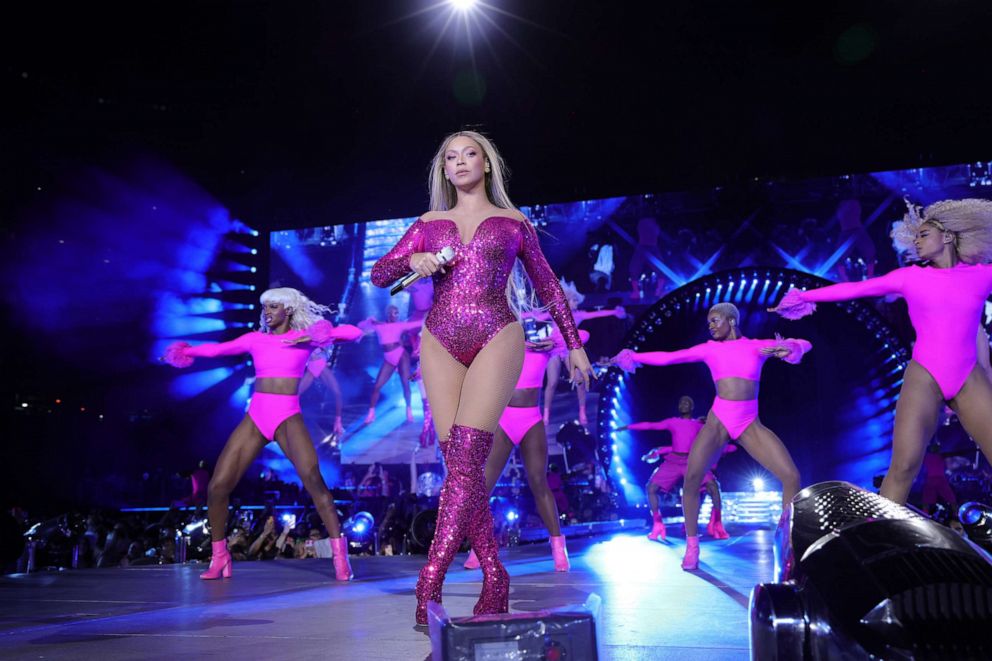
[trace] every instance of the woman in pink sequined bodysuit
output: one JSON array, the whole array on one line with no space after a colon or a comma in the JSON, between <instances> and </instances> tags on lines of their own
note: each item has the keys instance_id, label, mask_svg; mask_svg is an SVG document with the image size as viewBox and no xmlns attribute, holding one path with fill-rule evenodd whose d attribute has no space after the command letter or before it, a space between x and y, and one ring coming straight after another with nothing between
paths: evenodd
<instances>
[{"instance_id":1,"label":"woman in pink sequined bodysuit","mask_svg":"<svg viewBox=\"0 0 992 661\"><path fill-rule=\"evenodd\" d=\"M417 220L389 253L374 265L371 275L374 284L383 288L412 270L434 279L434 302L425 322L421 340L421 369L448 474L442 488L436 532L417 584L417 624L426 625L428 601L440 602L443 579L464 538L468 537L483 569L483 590L474 610L476 614L507 612L509 577L499 560L485 485L484 469L498 421L511 396L523 365L524 332L509 304L507 288L510 273L517 258L522 262L540 298L551 309L569 350L569 367L572 377L587 383L592 372L560 286L542 253L534 227L511 203L505 191L503 161L490 141L480 134L466 131L452 134L443 141L432 162L429 185L432 210ZM455 249L455 260L441 267L434 254L447 246Z\"/></svg>"},{"instance_id":2,"label":"woman in pink sequined bodysuit","mask_svg":"<svg viewBox=\"0 0 992 661\"><path fill-rule=\"evenodd\" d=\"M773 311L793 320L812 313L818 302L844 301L867 296L899 295L905 299L917 338L904 377L896 407L891 464L881 486L881 495L900 503L906 503L911 486L921 468L927 443L934 436L945 402L956 412L964 428L992 462L992 383L982 364L980 346L986 337L980 326L976 343L976 328L980 323L986 299L992 294L992 201L977 199L939 201L921 210L911 205L903 221L894 224L892 235L895 245L927 264L902 267L882 276L862 281L843 283L806 291L791 288Z\"/></svg>"}]
</instances>

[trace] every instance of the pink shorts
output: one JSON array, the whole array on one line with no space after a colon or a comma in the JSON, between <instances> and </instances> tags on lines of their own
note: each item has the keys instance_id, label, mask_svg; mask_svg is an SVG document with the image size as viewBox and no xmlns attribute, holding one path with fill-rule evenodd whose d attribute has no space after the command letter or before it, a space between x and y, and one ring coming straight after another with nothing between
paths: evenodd
<instances>
[{"instance_id":1,"label":"pink shorts","mask_svg":"<svg viewBox=\"0 0 992 661\"><path fill-rule=\"evenodd\" d=\"M398 366L405 350L404 346L400 346L384 352L384 357L385 361L395 367Z\"/></svg>"},{"instance_id":2,"label":"pink shorts","mask_svg":"<svg viewBox=\"0 0 992 661\"><path fill-rule=\"evenodd\" d=\"M298 395L266 393L254 392L251 398L248 411L249 416L266 439L273 440L275 432L281 423L294 415L302 413Z\"/></svg>"},{"instance_id":3,"label":"pink shorts","mask_svg":"<svg viewBox=\"0 0 992 661\"><path fill-rule=\"evenodd\" d=\"M729 400L716 396L714 400L711 410L728 431L731 440L737 440L752 422L758 419L758 400Z\"/></svg>"},{"instance_id":4,"label":"pink shorts","mask_svg":"<svg viewBox=\"0 0 992 661\"><path fill-rule=\"evenodd\" d=\"M686 475L688 456L679 454L668 454L662 462L651 475L649 482L658 485L660 491L669 493ZM703 477L701 484L703 485L716 479L709 469Z\"/></svg>"},{"instance_id":5,"label":"pink shorts","mask_svg":"<svg viewBox=\"0 0 992 661\"><path fill-rule=\"evenodd\" d=\"M307 364L307 369L312 375L315 378L319 377L327 365L327 359L311 359Z\"/></svg>"},{"instance_id":6,"label":"pink shorts","mask_svg":"<svg viewBox=\"0 0 992 661\"><path fill-rule=\"evenodd\" d=\"M516 407L506 406L499 422L499 426L503 430L514 445L519 445L528 431L538 424L544 424L539 407Z\"/></svg>"}]
</instances>

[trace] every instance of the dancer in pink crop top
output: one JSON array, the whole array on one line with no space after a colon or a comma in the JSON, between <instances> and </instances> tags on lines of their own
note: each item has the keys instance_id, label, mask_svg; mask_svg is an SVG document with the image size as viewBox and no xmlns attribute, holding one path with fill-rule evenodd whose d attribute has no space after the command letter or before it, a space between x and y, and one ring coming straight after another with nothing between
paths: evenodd
<instances>
[{"instance_id":1,"label":"dancer in pink crop top","mask_svg":"<svg viewBox=\"0 0 992 661\"><path fill-rule=\"evenodd\" d=\"M593 374L560 286L541 251L536 229L511 203L505 189L503 161L491 142L479 133L464 130L444 138L429 169L430 212L418 219L400 240L372 269L372 282L384 288L411 270L434 279L434 299L421 336L421 370L448 471L440 498L436 532L417 585L417 625L425 626L428 601L440 602L443 578L463 539L468 536L483 568L483 589L474 610L475 614L507 612L509 577L499 560L485 485L484 467L500 417L512 394L523 364L524 332L510 306L507 292L510 272L516 261L521 260L542 302L549 306L569 349L571 378L587 382ZM455 249L454 261L442 267L435 255L446 246Z\"/></svg>"},{"instance_id":2,"label":"dancer in pink crop top","mask_svg":"<svg viewBox=\"0 0 992 661\"><path fill-rule=\"evenodd\" d=\"M375 421L375 408L382 389L395 372L399 372L401 385L406 405L406 415L408 423L413 421L410 384L411 376L411 357L401 341L404 333L419 331L423 324L422 320L399 322L399 309L392 304L386 307L386 321L380 321L370 318L359 324L360 328L375 332L384 353L384 361L380 367L371 395L369 411L365 419L366 425Z\"/></svg>"},{"instance_id":3,"label":"dancer in pink crop top","mask_svg":"<svg viewBox=\"0 0 992 661\"><path fill-rule=\"evenodd\" d=\"M547 471L548 446L547 437L538 402L548 362L567 352L563 338L556 330L548 339L526 343L523 367L511 400L501 416L485 469L487 493L491 493L503 472L513 448L519 447L529 485L538 513L549 532L555 571L566 571L570 569L565 536L561 534L559 514L554 496L548 484ZM473 550L464 566L468 568L478 568L479 562ZM580 339L585 344L590 336L587 331L579 330Z\"/></svg>"},{"instance_id":4,"label":"dancer in pink crop top","mask_svg":"<svg viewBox=\"0 0 992 661\"><path fill-rule=\"evenodd\" d=\"M655 422L637 422L618 428L617 431L634 430L668 431L672 438L671 445L658 447L644 455L642 459L651 463L664 456L662 462L653 472L645 487L653 519L652 529L648 534L649 540L666 539L667 533L660 512L658 492L669 493L684 479L687 467L688 458L693 442L705 423L694 417L694 402L690 396L681 396L678 403L678 416ZM713 505L707 531L713 537L719 539L729 538L722 524L722 503L718 484L712 470L707 470L702 479L703 488L710 494ZM736 451L736 446L729 444L723 448L723 454Z\"/></svg>"},{"instance_id":5,"label":"dancer in pink crop top","mask_svg":"<svg viewBox=\"0 0 992 661\"><path fill-rule=\"evenodd\" d=\"M299 383L314 348L361 338L362 332L355 326L343 325L336 327L322 318L329 308L314 303L299 291L291 288L269 289L262 294L261 331L247 333L229 342L192 345L178 341L167 348L163 360L176 367L189 367L196 358L226 356L248 353L252 356L256 374L255 388L247 414L230 436L219 457L208 487L208 512L213 550L210 567L200 577L207 580L232 576L232 565L226 542L229 497L234 488L266 443L274 439L292 463L310 495L329 534L334 552L335 575L338 580L350 580L352 573L347 557L347 543L341 532L332 497L320 473L315 448L302 418L299 403Z\"/></svg>"},{"instance_id":6,"label":"dancer in pink crop top","mask_svg":"<svg viewBox=\"0 0 992 661\"><path fill-rule=\"evenodd\" d=\"M896 410L891 463L881 488L881 495L903 504L920 469L928 441L934 436L945 400L956 413L968 433L992 462L992 384L979 359L978 347L985 335L979 327L985 301L992 293L992 201L977 199L939 201L921 210L911 205L903 221L894 225L892 236L896 245L926 264L902 267L880 277L804 291L790 289L774 311L791 320L813 313L818 302L844 301L867 296L898 295L905 299L916 335L912 358L905 371Z\"/></svg>"},{"instance_id":7,"label":"dancer in pink crop top","mask_svg":"<svg viewBox=\"0 0 992 661\"><path fill-rule=\"evenodd\" d=\"M809 341L792 339L759 340L744 338L739 329L739 311L732 303L717 303L708 312L708 327L713 340L681 351L636 353L629 350L621 351L613 362L625 370L632 371L640 365L668 365L703 361L710 370L718 392L703 428L699 433L689 455L683 489L683 500L687 545L683 569L694 569L698 567L697 521L699 509L699 491L703 477L722 447L730 440L737 440L748 453L782 482L784 507L799 489L800 476L789 451L775 433L763 425L758 418L758 388L762 366L769 357L774 356L796 365L811 347Z\"/></svg>"}]
</instances>

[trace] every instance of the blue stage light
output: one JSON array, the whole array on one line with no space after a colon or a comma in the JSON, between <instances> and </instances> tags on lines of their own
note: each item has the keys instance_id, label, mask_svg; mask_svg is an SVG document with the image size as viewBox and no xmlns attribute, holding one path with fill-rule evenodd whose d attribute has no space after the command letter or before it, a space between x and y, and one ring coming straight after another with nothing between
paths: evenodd
<instances>
[{"instance_id":1,"label":"blue stage light","mask_svg":"<svg viewBox=\"0 0 992 661\"><path fill-rule=\"evenodd\" d=\"M519 518L519 514L516 510L511 508L506 511L505 516L506 520L511 523L516 522Z\"/></svg>"}]
</instances>

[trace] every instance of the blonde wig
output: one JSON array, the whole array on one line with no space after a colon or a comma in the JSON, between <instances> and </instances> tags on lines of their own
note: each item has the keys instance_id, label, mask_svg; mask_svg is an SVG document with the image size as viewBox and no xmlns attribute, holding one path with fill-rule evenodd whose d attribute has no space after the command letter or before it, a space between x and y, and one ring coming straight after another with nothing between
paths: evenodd
<instances>
[{"instance_id":1,"label":"blonde wig","mask_svg":"<svg viewBox=\"0 0 992 661\"><path fill-rule=\"evenodd\" d=\"M894 223L890 234L894 247L898 252L907 254L914 259L919 259L914 243L916 236L922 225L929 224L941 231L951 232L954 237L954 246L961 261L971 264L980 263L992 263L992 201L978 198L939 201L924 208L913 204L907 199L907 211L902 220Z\"/></svg>"},{"instance_id":2,"label":"blonde wig","mask_svg":"<svg viewBox=\"0 0 992 661\"><path fill-rule=\"evenodd\" d=\"M314 302L297 289L285 287L266 290L260 297L260 301L263 305L269 303L282 303L290 317L289 327L294 330L300 330L308 328L332 311L328 307ZM264 308L261 313L260 328L262 332L270 332L265 320Z\"/></svg>"}]
</instances>

